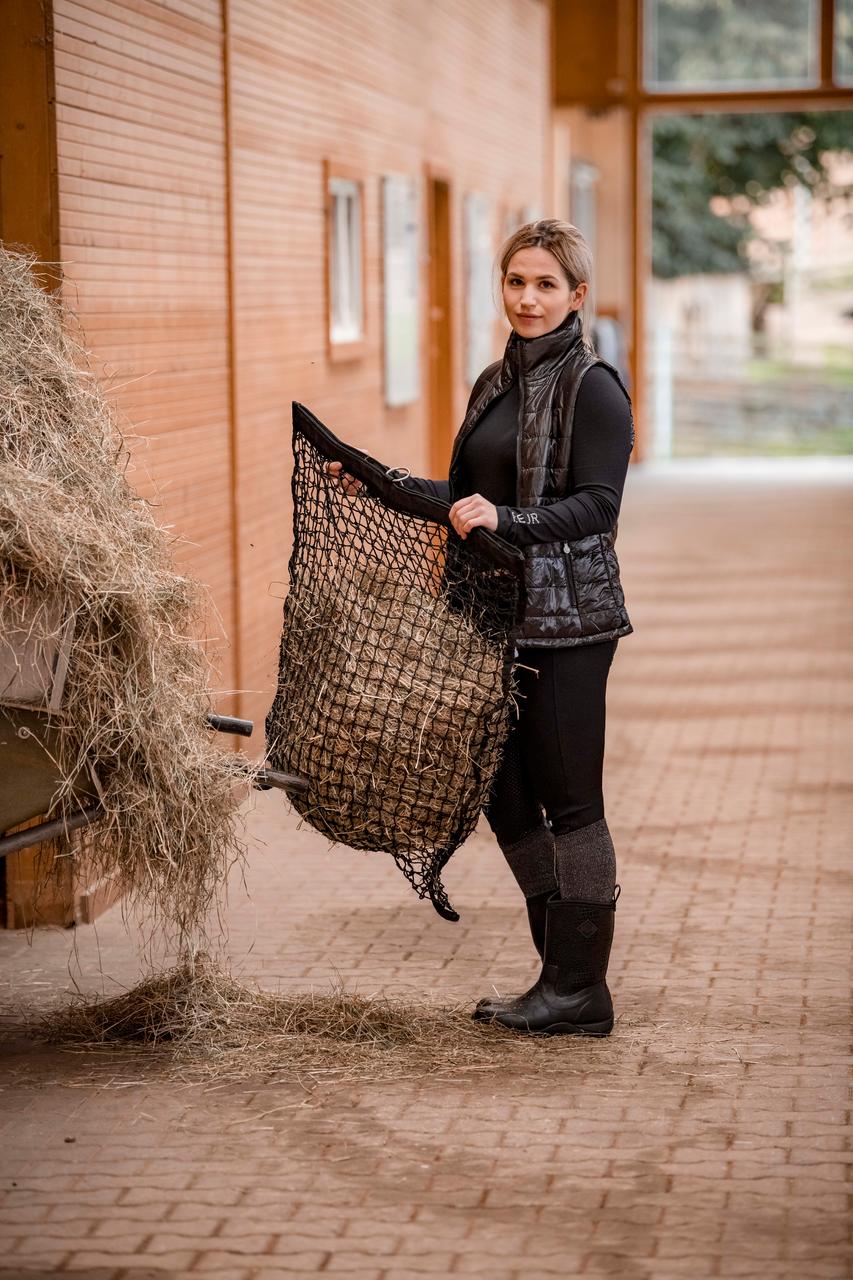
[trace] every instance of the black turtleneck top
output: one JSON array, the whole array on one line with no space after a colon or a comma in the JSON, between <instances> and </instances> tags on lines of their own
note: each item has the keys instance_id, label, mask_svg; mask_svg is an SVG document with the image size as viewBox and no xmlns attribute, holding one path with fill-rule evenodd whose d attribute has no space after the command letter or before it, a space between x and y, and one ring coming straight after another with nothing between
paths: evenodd
<instances>
[{"instance_id":1,"label":"black turtleneck top","mask_svg":"<svg viewBox=\"0 0 853 1280\"><path fill-rule=\"evenodd\" d=\"M516 546L579 538L611 530L617 522L632 444L632 429L629 402L612 373L600 364L589 369L582 380L575 405L570 456L569 494L564 500L536 507L537 523L527 523L525 510L515 506L517 483L517 442L519 411L519 386L517 380L490 406L466 440L460 454L460 497L478 493L498 507L498 533ZM449 482L411 479L409 485L450 502Z\"/></svg>"}]
</instances>

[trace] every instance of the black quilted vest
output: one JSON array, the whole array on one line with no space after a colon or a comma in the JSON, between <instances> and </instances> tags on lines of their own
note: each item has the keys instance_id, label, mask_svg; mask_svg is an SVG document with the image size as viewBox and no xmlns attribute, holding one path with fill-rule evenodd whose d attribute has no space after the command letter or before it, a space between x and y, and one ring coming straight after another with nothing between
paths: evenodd
<instances>
[{"instance_id":1,"label":"black quilted vest","mask_svg":"<svg viewBox=\"0 0 853 1280\"><path fill-rule=\"evenodd\" d=\"M592 351L583 338L579 312L572 312L558 329L534 339L521 339L514 331L509 338L503 359L486 368L475 383L464 422L455 440L449 473L451 502L464 495L458 492L460 447L490 405L517 379L520 385L520 413L517 453L517 506L530 508L557 501L569 495L569 465L575 404L581 381L590 368L603 364L616 376L627 399L627 393L615 370ZM529 647L563 647L605 641L626 635L633 631L625 607L614 546L616 526L612 530L568 542L547 542L524 547L526 612L517 643Z\"/></svg>"}]
</instances>

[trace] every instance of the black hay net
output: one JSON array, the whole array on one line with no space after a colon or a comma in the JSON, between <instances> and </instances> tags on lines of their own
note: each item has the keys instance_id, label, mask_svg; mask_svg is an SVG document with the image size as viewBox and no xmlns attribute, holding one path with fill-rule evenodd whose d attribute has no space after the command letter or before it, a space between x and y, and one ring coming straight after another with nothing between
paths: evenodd
<instances>
[{"instance_id":1,"label":"black hay net","mask_svg":"<svg viewBox=\"0 0 853 1280\"><path fill-rule=\"evenodd\" d=\"M522 554L482 529L462 541L448 524L448 503L407 490L383 465L338 441L304 406L294 404L294 543L281 640L278 692L266 721L269 765L308 779L308 793L291 797L296 810L322 834L351 848L389 852L421 898L428 896L442 917L456 919L441 881L442 867L474 828L488 796L509 726L513 640L521 596ZM353 497L325 470L328 461L339 461L363 486Z\"/></svg>"}]
</instances>

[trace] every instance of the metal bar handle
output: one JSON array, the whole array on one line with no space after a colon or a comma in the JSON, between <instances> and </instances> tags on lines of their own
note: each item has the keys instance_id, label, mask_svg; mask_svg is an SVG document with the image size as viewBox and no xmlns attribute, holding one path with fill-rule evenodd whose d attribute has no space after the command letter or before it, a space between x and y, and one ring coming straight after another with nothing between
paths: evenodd
<instances>
[{"instance_id":1,"label":"metal bar handle","mask_svg":"<svg viewBox=\"0 0 853 1280\"><path fill-rule=\"evenodd\" d=\"M260 789L274 788L297 794L305 794L309 788L309 783L307 779L298 775L292 775L269 769L261 769L257 775L255 785Z\"/></svg>"},{"instance_id":2,"label":"metal bar handle","mask_svg":"<svg viewBox=\"0 0 853 1280\"><path fill-rule=\"evenodd\" d=\"M252 736L254 726L253 721L234 717L208 713L206 719L208 725L218 732L234 734L248 738Z\"/></svg>"},{"instance_id":3,"label":"metal bar handle","mask_svg":"<svg viewBox=\"0 0 853 1280\"><path fill-rule=\"evenodd\" d=\"M0 838L0 857L17 852L37 843L65 835L97 820L102 812L100 804L96 803L66 817L51 820L12 834Z\"/></svg>"}]
</instances>

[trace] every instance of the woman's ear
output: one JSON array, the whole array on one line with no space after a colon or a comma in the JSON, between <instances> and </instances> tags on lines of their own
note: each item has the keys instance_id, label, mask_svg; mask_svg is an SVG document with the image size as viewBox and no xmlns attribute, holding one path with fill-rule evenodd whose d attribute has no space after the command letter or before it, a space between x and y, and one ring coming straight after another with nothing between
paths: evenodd
<instances>
[{"instance_id":1,"label":"woman's ear","mask_svg":"<svg viewBox=\"0 0 853 1280\"><path fill-rule=\"evenodd\" d=\"M585 282L580 282L573 293L569 309L571 311L576 311L581 308L588 292L588 284Z\"/></svg>"}]
</instances>

